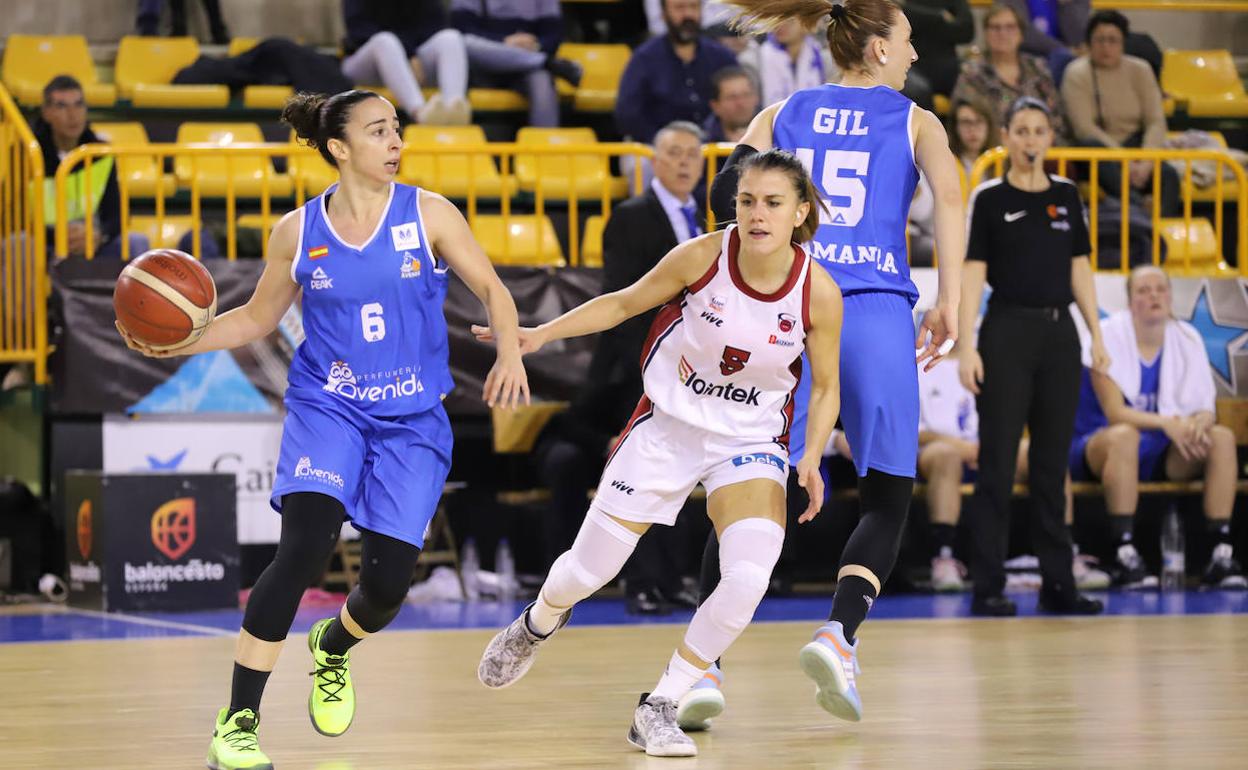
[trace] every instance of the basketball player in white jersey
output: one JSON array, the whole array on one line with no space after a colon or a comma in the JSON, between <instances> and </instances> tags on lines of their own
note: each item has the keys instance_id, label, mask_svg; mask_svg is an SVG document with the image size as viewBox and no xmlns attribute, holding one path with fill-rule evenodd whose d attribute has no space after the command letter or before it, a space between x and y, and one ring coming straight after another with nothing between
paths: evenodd
<instances>
[{"instance_id":1,"label":"basketball player in white jersey","mask_svg":"<svg viewBox=\"0 0 1248 770\"><path fill-rule=\"evenodd\" d=\"M479 679L490 688L511 685L529 670L538 646L568 621L573 605L601 588L619 572L649 525L672 525L687 497L699 482L708 490L707 510L720 539L722 580L695 615L682 642L653 691L642 695L627 739L653 756L693 756L698 748L676 725L676 703L747 626L766 590L784 538L789 429L803 351L807 351L813 374L807 439L813 447L826 444L839 410L840 291L826 271L816 269L800 244L809 238L819 219L818 196L798 158L783 149L758 154L744 164L736 204L738 225L680 244L636 284L595 299L538 328L521 330L521 351L532 352L551 341L603 331L663 303L642 353L644 395L606 466L594 500L572 548L555 561L536 601L488 644L479 668ZM816 514L824 496L817 452L796 469L810 500L806 515ZM473 327L480 338L491 339L489 328Z\"/></svg>"}]
</instances>

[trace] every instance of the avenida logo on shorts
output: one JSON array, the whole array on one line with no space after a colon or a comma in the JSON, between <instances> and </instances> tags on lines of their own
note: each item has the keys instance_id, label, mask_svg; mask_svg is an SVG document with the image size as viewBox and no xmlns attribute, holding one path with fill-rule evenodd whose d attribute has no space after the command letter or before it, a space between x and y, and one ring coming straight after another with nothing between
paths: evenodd
<instances>
[{"instance_id":1,"label":"avenida logo on shorts","mask_svg":"<svg viewBox=\"0 0 1248 770\"><path fill-rule=\"evenodd\" d=\"M341 475L332 471L314 468L309 456L302 456L298 461L293 474L295 478L310 478L333 486L340 490L344 489L345 483Z\"/></svg>"},{"instance_id":2,"label":"avenida logo on shorts","mask_svg":"<svg viewBox=\"0 0 1248 770\"><path fill-rule=\"evenodd\" d=\"M349 399L374 403L395 398L414 396L424 391L423 384L411 367L391 372L382 372L365 375L365 382L385 376L389 378L393 374L393 379L383 385L360 385L349 364L343 361L335 361L330 365L326 383L323 387L324 391L334 393ZM402 378L402 374L409 374L406 378Z\"/></svg>"}]
</instances>

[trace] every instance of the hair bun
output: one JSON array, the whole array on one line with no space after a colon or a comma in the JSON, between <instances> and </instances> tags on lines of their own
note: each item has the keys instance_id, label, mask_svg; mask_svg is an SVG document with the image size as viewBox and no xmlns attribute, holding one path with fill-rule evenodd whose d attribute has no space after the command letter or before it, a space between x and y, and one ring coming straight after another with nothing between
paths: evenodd
<instances>
[{"instance_id":1,"label":"hair bun","mask_svg":"<svg viewBox=\"0 0 1248 770\"><path fill-rule=\"evenodd\" d=\"M844 18L846 14L846 10L843 4L834 4L829 11L829 17L834 21Z\"/></svg>"}]
</instances>

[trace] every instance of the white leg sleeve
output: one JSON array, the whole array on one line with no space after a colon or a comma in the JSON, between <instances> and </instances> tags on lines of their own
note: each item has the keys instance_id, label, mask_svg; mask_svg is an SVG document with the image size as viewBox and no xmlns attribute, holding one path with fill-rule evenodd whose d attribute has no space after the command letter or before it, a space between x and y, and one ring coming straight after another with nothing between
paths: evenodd
<instances>
[{"instance_id":1,"label":"white leg sleeve","mask_svg":"<svg viewBox=\"0 0 1248 770\"><path fill-rule=\"evenodd\" d=\"M559 617L574 604L590 596L616 576L635 549L640 536L618 523L596 507L591 506L571 549L560 556L553 564L529 615L532 630L541 634L549 633L557 625Z\"/></svg>"},{"instance_id":2,"label":"white leg sleeve","mask_svg":"<svg viewBox=\"0 0 1248 770\"><path fill-rule=\"evenodd\" d=\"M750 518L736 522L725 529L720 536L721 579L717 587L696 612L685 636L685 645L700 658L712 663L722 656L750 622L768 587L772 571L780 555L784 537L784 529L774 521L760 518Z\"/></svg>"}]
</instances>

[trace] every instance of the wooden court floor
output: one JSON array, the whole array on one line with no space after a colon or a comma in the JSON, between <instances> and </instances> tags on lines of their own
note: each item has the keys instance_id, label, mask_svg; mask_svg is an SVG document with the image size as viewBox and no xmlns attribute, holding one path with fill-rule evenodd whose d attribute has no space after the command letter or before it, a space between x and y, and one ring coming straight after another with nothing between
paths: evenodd
<instances>
[{"instance_id":1,"label":"wooden court floor","mask_svg":"<svg viewBox=\"0 0 1248 770\"><path fill-rule=\"evenodd\" d=\"M698 741L701 754L695 759L653 759L631 749L623 738L639 691L650 688L683 630L673 625L569 628L549 645L525 680L505 691L487 691L475 679L475 665L491 631L385 632L357 649L353 669L359 702L355 725L339 739L314 734L306 715L309 657L301 638L292 637L264 700L261 742L279 769L358 770L365 768L995 768L1227 768L1248 766L1248 615L1138 618L883 621L864 628L860 682L867 715L860 725L834 721L813 703L813 687L796 666L796 652L813 629L806 623L773 623L750 627L726 660L728 711ZM215 710L226 702L233 641L227 637L0 644L0 680L6 684L0 725L0 768L201 768Z\"/></svg>"}]
</instances>

